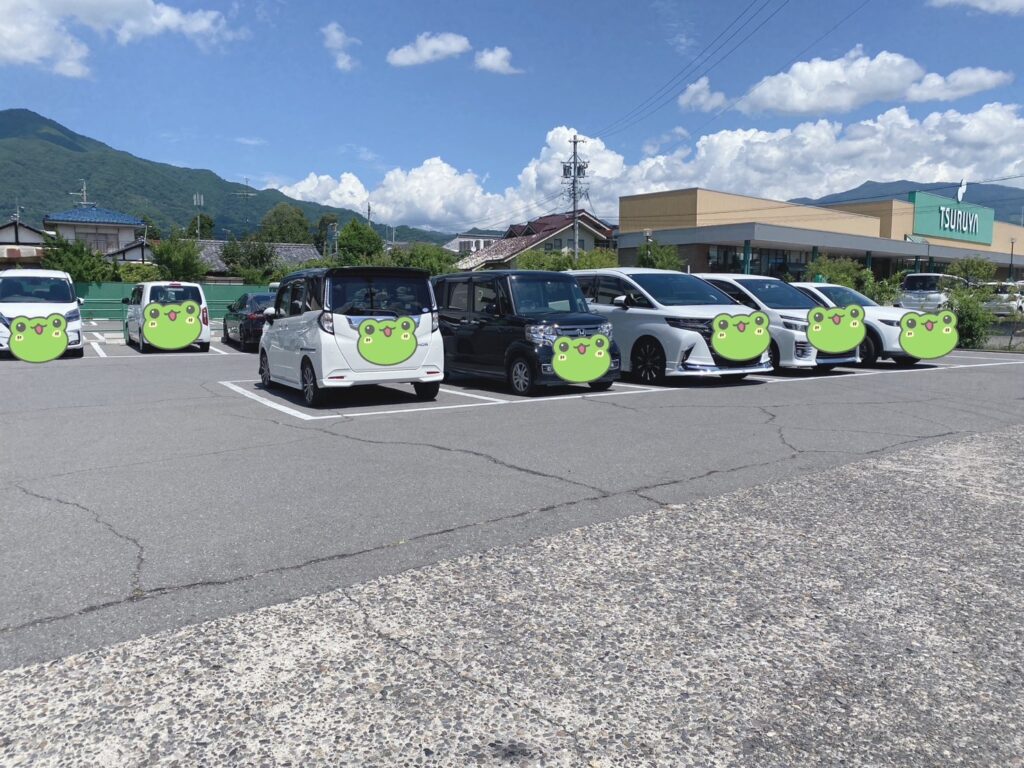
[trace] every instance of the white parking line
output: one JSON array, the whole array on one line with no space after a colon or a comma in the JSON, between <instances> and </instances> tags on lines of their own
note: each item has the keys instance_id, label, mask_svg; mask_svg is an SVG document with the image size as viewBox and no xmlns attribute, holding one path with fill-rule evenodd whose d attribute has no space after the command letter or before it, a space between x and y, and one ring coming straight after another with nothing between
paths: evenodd
<instances>
[{"instance_id":1,"label":"white parking line","mask_svg":"<svg viewBox=\"0 0 1024 768\"><path fill-rule=\"evenodd\" d=\"M658 388L645 385L639 385L627 383L620 381L616 381L612 387L623 387L632 389L647 390L657 389Z\"/></svg>"},{"instance_id":2,"label":"white parking line","mask_svg":"<svg viewBox=\"0 0 1024 768\"><path fill-rule=\"evenodd\" d=\"M94 341L89 343L90 345L99 357L104 358L109 357L99 344L99 343Z\"/></svg>"},{"instance_id":3,"label":"white parking line","mask_svg":"<svg viewBox=\"0 0 1024 768\"><path fill-rule=\"evenodd\" d=\"M224 355L233 354L224 351L211 344L209 348L210 350L219 354Z\"/></svg>"},{"instance_id":4,"label":"white parking line","mask_svg":"<svg viewBox=\"0 0 1024 768\"><path fill-rule=\"evenodd\" d=\"M1006 356L1007 353L993 353L988 356L954 354L949 355L948 358L953 359L969 359L986 360L990 361L999 359ZM1017 353L1008 353L1011 354L1019 354Z\"/></svg>"},{"instance_id":5,"label":"white parking line","mask_svg":"<svg viewBox=\"0 0 1024 768\"><path fill-rule=\"evenodd\" d=\"M102 333L98 332L91 332L96 339L101 342L105 342L106 340L105 336Z\"/></svg>"},{"instance_id":6,"label":"white parking line","mask_svg":"<svg viewBox=\"0 0 1024 768\"><path fill-rule=\"evenodd\" d=\"M506 399L503 399L464 392L442 387L440 391L450 394L488 401L497 404L512 402Z\"/></svg>"},{"instance_id":7,"label":"white parking line","mask_svg":"<svg viewBox=\"0 0 1024 768\"><path fill-rule=\"evenodd\" d=\"M1024 365L1024 361L1010 361L1004 362L956 365L944 364L931 367L876 371L869 371L827 376L800 378L781 378L761 379L770 384L810 382L836 381L855 377L900 374L909 374L949 370L1015 365Z\"/></svg>"}]
</instances>

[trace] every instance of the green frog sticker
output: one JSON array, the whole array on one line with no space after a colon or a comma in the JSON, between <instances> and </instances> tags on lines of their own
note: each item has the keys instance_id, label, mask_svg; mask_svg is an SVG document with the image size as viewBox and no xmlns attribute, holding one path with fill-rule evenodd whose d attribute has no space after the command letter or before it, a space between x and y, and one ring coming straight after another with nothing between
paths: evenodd
<instances>
[{"instance_id":1,"label":"green frog sticker","mask_svg":"<svg viewBox=\"0 0 1024 768\"><path fill-rule=\"evenodd\" d=\"M417 346L415 332L416 323L411 317L402 316L393 320L376 318L363 320L358 327L359 338L357 344L358 353L367 361L376 365L387 366L398 365L413 356Z\"/></svg>"},{"instance_id":2,"label":"green frog sticker","mask_svg":"<svg viewBox=\"0 0 1024 768\"><path fill-rule=\"evenodd\" d=\"M769 318L765 313L757 311L747 315L731 315L727 313L721 313L712 320L711 347L717 354L729 360L738 362L758 359L770 345Z\"/></svg>"},{"instance_id":3,"label":"green frog sticker","mask_svg":"<svg viewBox=\"0 0 1024 768\"><path fill-rule=\"evenodd\" d=\"M554 341L552 364L555 373L564 380L573 383L587 383L597 380L607 373L611 364L610 348L611 343L608 337L602 334L596 334L588 338L572 338L561 336Z\"/></svg>"},{"instance_id":4,"label":"green frog sticker","mask_svg":"<svg viewBox=\"0 0 1024 768\"><path fill-rule=\"evenodd\" d=\"M23 316L14 317L10 324L10 333L9 346L12 354L20 360L33 363L43 363L59 358L67 349L69 340L66 330L66 320L59 312L48 316L31 318Z\"/></svg>"},{"instance_id":5,"label":"green frog sticker","mask_svg":"<svg viewBox=\"0 0 1024 768\"><path fill-rule=\"evenodd\" d=\"M168 304L150 303L143 308L143 324L145 341L158 348L165 350L175 350L187 347L198 339L201 331L200 306L197 302L189 300L178 304Z\"/></svg>"},{"instance_id":6,"label":"green frog sticker","mask_svg":"<svg viewBox=\"0 0 1024 768\"><path fill-rule=\"evenodd\" d=\"M843 308L833 307L815 307L808 311L807 317L808 327L806 332L809 341L817 349L828 354L838 354L851 351L857 348L863 343L866 333L863 307L853 304Z\"/></svg>"},{"instance_id":7,"label":"green frog sticker","mask_svg":"<svg viewBox=\"0 0 1024 768\"><path fill-rule=\"evenodd\" d=\"M900 321L901 330L899 340L901 347L908 355L920 359L934 359L949 354L958 345L957 318L952 311L944 310L937 313L909 313L903 316Z\"/></svg>"}]
</instances>

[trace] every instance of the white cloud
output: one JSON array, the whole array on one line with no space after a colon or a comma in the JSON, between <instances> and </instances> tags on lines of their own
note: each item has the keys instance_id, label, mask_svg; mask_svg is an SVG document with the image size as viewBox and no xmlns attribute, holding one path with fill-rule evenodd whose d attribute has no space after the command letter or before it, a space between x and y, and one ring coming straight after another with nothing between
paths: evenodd
<instances>
[{"instance_id":1,"label":"white cloud","mask_svg":"<svg viewBox=\"0 0 1024 768\"><path fill-rule=\"evenodd\" d=\"M427 32L419 35L414 42L400 48L390 50L387 55L387 62L393 66L413 66L432 62L459 55L472 49L470 43L465 36L449 32L437 34Z\"/></svg>"},{"instance_id":2,"label":"white cloud","mask_svg":"<svg viewBox=\"0 0 1024 768\"><path fill-rule=\"evenodd\" d=\"M773 131L754 129L723 130L631 164L599 139L589 138L585 147L592 210L603 217L617 217L619 195L696 186L779 199L807 196L816 197L858 186L866 180L886 181L908 179L923 182L994 178L1024 173L1024 120L1017 105L991 103L970 114L947 109L916 120L901 106L872 119L848 124L823 119ZM562 125L549 131L541 151L523 167L515 184L499 192L485 190L480 177L471 170L460 171L436 156L409 170L393 169L371 191L349 172L337 178L314 174L280 190L293 197L362 210L369 195L379 220L453 231L476 223L500 226L567 207L565 200L543 201L561 191L562 161L568 157L573 129Z\"/></svg>"},{"instance_id":3,"label":"white cloud","mask_svg":"<svg viewBox=\"0 0 1024 768\"><path fill-rule=\"evenodd\" d=\"M349 36L337 22L332 22L321 29L324 39L324 46L335 57L335 65L338 70L349 72L357 65L356 61L346 49L352 45L357 45L361 43L359 39Z\"/></svg>"},{"instance_id":4,"label":"white cloud","mask_svg":"<svg viewBox=\"0 0 1024 768\"><path fill-rule=\"evenodd\" d=\"M256 137L238 137L234 140L241 145L252 147L261 146L267 144L267 140Z\"/></svg>"},{"instance_id":5,"label":"white cloud","mask_svg":"<svg viewBox=\"0 0 1024 768\"><path fill-rule=\"evenodd\" d=\"M957 6L966 6L989 13L1017 15L1024 14L1024 0L930 0L929 4L936 7Z\"/></svg>"},{"instance_id":6,"label":"white cloud","mask_svg":"<svg viewBox=\"0 0 1024 768\"><path fill-rule=\"evenodd\" d=\"M816 58L806 62L797 62L788 71L764 77L737 104L737 109L745 113L771 112L794 115L839 114L848 112L873 102L896 101L945 101L957 99L1006 84L1012 80L1012 74L981 68L965 68L957 70L947 76L927 72L918 62L899 53L883 51L872 57L865 54L862 46L858 45L841 58L830 60Z\"/></svg>"},{"instance_id":7,"label":"white cloud","mask_svg":"<svg viewBox=\"0 0 1024 768\"><path fill-rule=\"evenodd\" d=\"M511 53L509 49L505 47L495 47L495 48L478 51L475 56L475 68L503 75L521 74L523 70L514 68L511 64Z\"/></svg>"},{"instance_id":8,"label":"white cloud","mask_svg":"<svg viewBox=\"0 0 1024 768\"><path fill-rule=\"evenodd\" d=\"M1013 74L1006 72L990 70L986 68L961 68L944 77L934 73L929 73L919 82L912 85L905 94L908 101L951 101L976 93L1006 85L1013 81Z\"/></svg>"},{"instance_id":9,"label":"white cloud","mask_svg":"<svg viewBox=\"0 0 1024 768\"><path fill-rule=\"evenodd\" d=\"M207 10L184 11L174 6L148 0L0 0L0 16L5 20L0 27L0 64L47 66L55 73L70 77L86 77L90 72L87 62L89 47L75 34L74 27L86 27L98 34L112 33L119 44L126 45L144 38L166 33L180 33L202 47L243 37L246 30L232 30L222 12Z\"/></svg>"},{"instance_id":10,"label":"white cloud","mask_svg":"<svg viewBox=\"0 0 1024 768\"><path fill-rule=\"evenodd\" d=\"M648 139L642 146L642 153L646 156L656 155L665 144L677 143L683 140L688 139L690 135L688 131L680 126L676 126L670 131L664 133L654 138Z\"/></svg>"},{"instance_id":11,"label":"white cloud","mask_svg":"<svg viewBox=\"0 0 1024 768\"><path fill-rule=\"evenodd\" d=\"M722 107L728 100L723 92L711 92L709 78L705 75L698 80L688 85L684 92L678 98L678 103L681 108L709 112Z\"/></svg>"}]
</instances>

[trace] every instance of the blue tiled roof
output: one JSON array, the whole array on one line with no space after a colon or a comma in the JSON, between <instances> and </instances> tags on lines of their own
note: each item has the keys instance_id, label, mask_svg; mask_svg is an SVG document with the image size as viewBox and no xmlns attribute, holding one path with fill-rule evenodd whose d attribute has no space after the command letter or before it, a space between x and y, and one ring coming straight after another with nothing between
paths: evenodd
<instances>
[{"instance_id":1,"label":"blue tiled roof","mask_svg":"<svg viewBox=\"0 0 1024 768\"><path fill-rule=\"evenodd\" d=\"M45 222L59 222L120 225L138 227L144 227L144 222L134 216L108 209L90 206L81 206L62 212L49 214L43 218Z\"/></svg>"}]
</instances>

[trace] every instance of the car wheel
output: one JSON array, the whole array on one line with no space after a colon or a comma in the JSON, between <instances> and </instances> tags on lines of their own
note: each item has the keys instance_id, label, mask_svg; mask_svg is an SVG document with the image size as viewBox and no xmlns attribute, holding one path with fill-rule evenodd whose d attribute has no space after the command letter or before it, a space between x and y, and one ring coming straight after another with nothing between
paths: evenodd
<instances>
[{"instance_id":1,"label":"car wheel","mask_svg":"<svg viewBox=\"0 0 1024 768\"><path fill-rule=\"evenodd\" d=\"M665 376L666 358L662 345L654 338L646 337L638 340L634 345L631 355L631 375L639 382L645 384L662 384Z\"/></svg>"},{"instance_id":2,"label":"car wheel","mask_svg":"<svg viewBox=\"0 0 1024 768\"><path fill-rule=\"evenodd\" d=\"M308 359L303 361L301 375L303 397L306 405L312 407L319 405L322 399L322 392L317 383L315 371Z\"/></svg>"},{"instance_id":3,"label":"car wheel","mask_svg":"<svg viewBox=\"0 0 1024 768\"><path fill-rule=\"evenodd\" d=\"M746 378L748 374L744 373L738 374L726 374L719 377L722 382L731 383L739 382Z\"/></svg>"},{"instance_id":4,"label":"car wheel","mask_svg":"<svg viewBox=\"0 0 1024 768\"><path fill-rule=\"evenodd\" d=\"M274 385L271 375L267 353L260 353L259 366L259 374L261 383L264 389L271 389Z\"/></svg>"},{"instance_id":5,"label":"car wheel","mask_svg":"<svg viewBox=\"0 0 1024 768\"><path fill-rule=\"evenodd\" d=\"M145 354L150 353L152 349L151 345L147 344L145 341L143 332L140 327L138 339L138 348L140 353Z\"/></svg>"},{"instance_id":6,"label":"car wheel","mask_svg":"<svg viewBox=\"0 0 1024 768\"><path fill-rule=\"evenodd\" d=\"M413 384L417 399L421 401L432 401L436 399L440 388L440 382L428 382L426 383L415 383Z\"/></svg>"},{"instance_id":7,"label":"car wheel","mask_svg":"<svg viewBox=\"0 0 1024 768\"><path fill-rule=\"evenodd\" d=\"M199 342L198 347L200 352L208 352L210 348L210 342Z\"/></svg>"},{"instance_id":8,"label":"car wheel","mask_svg":"<svg viewBox=\"0 0 1024 768\"><path fill-rule=\"evenodd\" d=\"M906 356L892 358L897 366L903 368L908 368L914 366L921 361L917 358Z\"/></svg>"},{"instance_id":9,"label":"car wheel","mask_svg":"<svg viewBox=\"0 0 1024 768\"><path fill-rule=\"evenodd\" d=\"M770 345L769 352L771 365L773 369L777 370L781 368L781 353L777 344L773 341Z\"/></svg>"},{"instance_id":10,"label":"car wheel","mask_svg":"<svg viewBox=\"0 0 1024 768\"><path fill-rule=\"evenodd\" d=\"M132 343L128 329L127 323L126 323L123 331L123 335L125 346L131 346Z\"/></svg>"},{"instance_id":11,"label":"car wheel","mask_svg":"<svg viewBox=\"0 0 1024 768\"><path fill-rule=\"evenodd\" d=\"M605 391L609 390L612 386L612 382L608 381L598 381L596 382L589 382L590 389L598 392Z\"/></svg>"},{"instance_id":12,"label":"car wheel","mask_svg":"<svg viewBox=\"0 0 1024 768\"><path fill-rule=\"evenodd\" d=\"M228 328L226 321L225 321L222 332L222 337L221 341L225 344L230 344L230 336Z\"/></svg>"},{"instance_id":13,"label":"car wheel","mask_svg":"<svg viewBox=\"0 0 1024 768\"><path fill-rule=\"evenodd\" d=\"M877 363L879 352L879 346L869 331L866 335L859 349L862 367L874 367Z\"/></svg>"},{"instance_id":14,"label":"car wheel","mask_svg":"<svg viewBox=\"0 0 1024 768\"><path fill-rule=\"evenodd\" d=\"M71 358L82 358L84 355L84 347L82 348L72 349L68 349L65 356Z\"/></svg>"},{"instance_id":15,"label":"car wheel","mask_svg":"<svg viewBox=\"0 0 1024 768\"><path fill-rule=\"evenodd\" d=\"M522 357L517 357L512 362L508 371L508 379L510 387L515 394L522 396L531 396L536 393L537 388L535 376L532 367L527 359Z\"/></svg>"}]
</instances>

